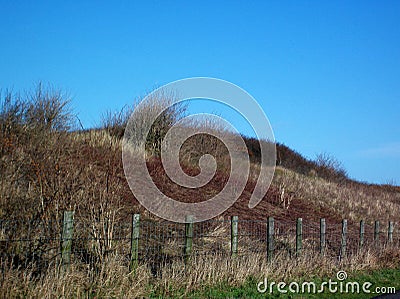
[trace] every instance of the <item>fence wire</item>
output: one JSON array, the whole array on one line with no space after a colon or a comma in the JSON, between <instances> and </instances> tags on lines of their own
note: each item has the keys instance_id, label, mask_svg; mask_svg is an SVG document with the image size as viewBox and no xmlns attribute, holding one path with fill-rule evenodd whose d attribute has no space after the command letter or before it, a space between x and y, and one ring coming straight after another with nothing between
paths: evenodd
<instances>
[{"instance_id":1,"label":"fence wire","mask_svg":"<svg viewBox=\"0 0 400 299\"><path fill-rule=\"evenodd\" d=\"M14 221L0 220L0 264L2 272L6 267L20 268L33 267L39 273L51 265L59 265L62 257L62 237L63 223L62 219L44 222ZM132 222L117 223L107 218L94 222L76 216L73 228L72 245L70 249L70 263L82 264L96 269L106 258L117 257L128 266L132 258ZM139 223L138 258L138 263L145 263L151 267L153 273L157 273L163 266L178 260L184 260L186 254L185 247L187 236L184 224L175 223L159 220L141 219ZM232 228L230 218L221 220L211 220L193 224L191 255L199 256L210 255L223 256L230 256L232 252ZM250 256L255 253L267 253L267 221L255 220L243 220L239 219L237 235L237 255ZM274 250L276 254L292 257L296 256L296 221L284 221L274 220ZM364 223L363 248L381 248L387 246L400 247L400 235L395 227L391 235L388 226L381 223L378 234L374 224ZM343 241L342 228L340 224L327 221L326 226L324 254L333 257L340 257L343 253ZM321 253L321 238L320 223L314 223L303 221L302 232L302 251ZM346 255L350 256L356 254L360 249L359 223L349 223L346 238L345 247Z\"/></svg>"}]
</instances>

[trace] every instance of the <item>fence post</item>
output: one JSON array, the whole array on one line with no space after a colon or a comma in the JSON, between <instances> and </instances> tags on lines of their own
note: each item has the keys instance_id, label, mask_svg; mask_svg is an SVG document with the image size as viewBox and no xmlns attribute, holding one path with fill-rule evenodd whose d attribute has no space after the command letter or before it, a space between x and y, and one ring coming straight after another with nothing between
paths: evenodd
<instances>
[{"instance_id":1,"label":"fence post","mask_svg":"<svg viewBox=\"0 0 400 299\"><path fill-rule=\"evenodd\" d=\"M268 262L272 261L274 253L274 218L272 217L268 217L267 226L267 258Z\"/></svg>"},{"instance_id":2,"label":"fence post","mask_svg":"<svg viewBox=\"0 0 400 299\"><path fill-rule=\"evenodd\" d=\"M134 214L133 216L132 214L131 235L131 253L129 271L134 272L136 269L138 265L138 261L139 243L140 223L140 214Z\"/></svg>"},{"instance_id":3,"label":"fence post","mask_svg":"<svg viewBox=\"0 0 400 299\"><path fill-rule=\"evenodd\" d=\"M235 257L236 255L237 257L238 247L238 216L232 216L231 219L231 256Z\"/></svg>"},{"instance_id":4,"label":"fence post","mask_svg":"<svg viewBox=\"0 0 400 299\"><path fill-rule=\"evenodd\" d=\"M342 227L341 240L341 244L340 259L342 259L345 255L346 257L347 241L347 221L348 220L344 219L342 221Z\"/></svg>"},{"instance_id":5,"label":"fence post","mask_svg":"<svg viewBox=\"0 0 400 299\"><path fill-rule=\"evenodd\" d=\"M63 270L63 271L67 271L69 269L70 263L71 254L72 242L73 235L74 221L74 211L64 211L63 226L61 242L61 263Z\"/></svg>"},{"instance_id":6,"label":"fence post","mask_svg":"<svg viewBox=\"0 0 400 299\"><path fill-rule=\"evenodd\" d=\"M393 243L393 233L394 229L393 222L391 221L389 221L388 226L388 242L389 244Z\"/></svg>"},{"instance_id":7,"label":"fence post","mask_svg":"<svg viewBox=\"0 0 400 299\"><path fill-rule=\"evenodd\" d=\"M187 262L189 261L192 250L193 234L193 217L192 215L188 215L186 216L185 233L185 237L184 256L185 262Z\"/></svg>"},{"instance_id":8,"label":"fence post","mask_svg":"<svg viewBox=\"0 0 400 299\"><path fill-rule=\"evenodd\" d=\"M374 226L374 241L375 245L378 245L379 243L380 227L380 223L379 221L375 221Z\"/></svg>"},{"instance_id":9,"label":"fence post","mask_svg":"<svg viewBox=\"0 0 400 299\"><path fill-rule=\"evenodd\" d=\"M364 245L364 240L365 228L365 224L364 220L361 220L360 223L359 240L359 248L361 249Z\"/></svg>"},{"instance_id":10,"label":"fence post","mask_svg":"<svg viewBox=\"0 0 400 299\"><path fill-rule=\"evenodd\" d=\"M325 218L321 218L320 221L320 254L323 255L325 254L326 240L326 223Z\"/></svg>"},{"instance_id":11,"label":"fence post","mask_svg":"<svg viewBox=\"0 0 400 299\"><path fill-rule=\"evenodd\" d=\"M296 224L296 255L299 256L301 255L302 247L302 239L303 231L302 218L298 218Z\"/></svg>"}]
</instances>

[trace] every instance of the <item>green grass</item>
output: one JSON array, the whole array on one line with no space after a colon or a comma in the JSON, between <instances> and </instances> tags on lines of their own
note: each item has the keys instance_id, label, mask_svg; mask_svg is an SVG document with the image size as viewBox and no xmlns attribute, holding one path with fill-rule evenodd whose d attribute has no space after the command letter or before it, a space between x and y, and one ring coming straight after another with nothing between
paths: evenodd
<instances>
[{"instance_id":1,"label":"green grass","mask_svg":"<svg viewBox=\"0 0 400 299\"><path fill-rule=\"evenodd\" d=\"M363 299L372 298L380 294L374 293L375 287L394 287L400 291L400 269L384 269L366 272L358 272L350 273L345 281L358 282L361 287L363 283L369 282L373 285L368 289L372 292L369 294L363 293L361 289L359 294L343 293L331 293L327 291L323 293L313 294L296 294L288 292L287 294L278 293L276 286L273 294L266 293L262 294L257 291L257 285L259 281L253 277L248 279L242 286L229 286L229 284L223 284L207 287L200 288L192 292L186 293L184 289L176 290L162 291L162 293L153 292L150 297L153 298L314 298L349 298L353 299L358 298ZM337 281L335 275L332 277L327 277L302 280L294 280L300 284L304 281L311 281L315 282L318 288L322 282L326 282L330 280Z\"/></svg>"}]
</instances>

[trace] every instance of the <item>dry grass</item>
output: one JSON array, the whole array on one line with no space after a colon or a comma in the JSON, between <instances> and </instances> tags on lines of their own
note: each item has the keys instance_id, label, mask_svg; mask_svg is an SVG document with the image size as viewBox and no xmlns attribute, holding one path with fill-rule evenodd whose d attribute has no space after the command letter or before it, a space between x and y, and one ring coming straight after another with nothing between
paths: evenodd
<instances>
[{"instance_id":1,"label":"dry grass","mask_svg":"<svg viewBox=\"0 0 400 299\"><path fill-rule=\"evenodd\" d=\"M68 272L63 273L55 266L51 267L44 273L37 278L30 269L9 269L4 272L4 277L1 282L0 293L1 298L74 298L92 297L99 298L108 298L112 297L117 298L139 298L145 296L148 291L146 287L149 283L151 276L146 267L142 266L137 269L137 273L133 276L119 260L115 257L102 262L100 269L95 272L89 269L85 269L83 265L72 264Z\"/></svg>"},{"instance_id":2,"label":"dry grass","mask_svg":"<svg viewBox=\"0 0 400 299\"><path fill-rule=\"evenodd\" d=\"M162 268L160 277L156 279L152 277L149 267L143 264L133 273L129 273L126 267L118 256L110 257L102 263L100 268L95 271L87 269L83 264L72 264L69 271L64 273L53 265L44 273L38 277L29 269L15 269L9 268L3 272L0 288L0 298L18 298L22 297L35 298L52 298L56 297L75 298L85 297L108 298L133 298L148 297L151 293L163 296L173 296L178 292L185 294L194 290L207 288L220 284L227 284L233 286L238 286L244 283L251 277L261 281L264 277L274 280L281 280L285 281L317 277L333 277L337 271L344 270L349 273L362 270L372 270L384 267L398 267L400 260L400 251L388 248L379 252L369 251L361 252L351 258L339 262L335 259L306 252L299 258L292 260L283 255L277 257L271 262L267 262L264 254L255 254L239 256L235 258L211 255L192 258L187 266L180 260L167 265Z\"/></svg>"},{"instance_id":3,"label":"dry grass","mask_svg":"<svg viewBox=\"0 0 400 299\"><path fill-rule=\"evenodd\" d=\"M312 177L300 174L290 170L278 167L275 175L274 184L280 186L286 186L286 192L293 194L297 197L311 202L316 206L326 207L331 209L343 218L357 221L364 219L370 222L377 220L385 222L396 219L400 212L400 193L393 192L382 190L377 190L372 186L353 183L343 183L331 182L318 177Z\"/></svg>"}]
</instances>

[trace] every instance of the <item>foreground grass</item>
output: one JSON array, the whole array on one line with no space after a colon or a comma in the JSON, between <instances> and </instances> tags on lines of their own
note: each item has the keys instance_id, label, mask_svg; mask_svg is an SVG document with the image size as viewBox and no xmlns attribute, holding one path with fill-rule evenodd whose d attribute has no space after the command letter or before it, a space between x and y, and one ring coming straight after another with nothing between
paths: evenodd
<instances>
[{"instance_id":1,"label":"foreground grass","mask_svg":"<svg viewBox=\"0 0 400 299\"><path fill-rule=\"evenodd\" d=\"M400 290L400 269L383 269L371 271L361 272L358 271L350 274L346 281L357 282L361 285L369 281L373 285L368 289L372 292L369 295L360 291L360 293L338 293L334 294L329 292L314 294L296 294L288 292L287 294L278 293L275 287L274 294L269 294L268 291L263 294L257 291L257 285L260 281L253 277L248 278L245 283L239 286L231 286L228 284L216 284L216 286L200 288L198 290L188 293L184 289L178 290L167 295L153 292L150 297L153 298L339 298L360 298L364 299L368 298L372 298L379 295L375 290L376 287L393 287L397 290ZM329 279L336 280L336 277L317 277L309 280L314 282L318 285L329 280ZM299 284L305 281L303 280L296 280Z\"/></svg>"},{"instance_id":2,"label":"foreground grass","mask_svg":"<svg viewBox=\"0 0 400 299\"><path fill-rule=\"evenodd\" d=\"M4 268L0 282L0 298L368 298L365 293L360 296L335 296L329 293L310 296L291 295L270 296L266 293L262 294L257 291L257 284L266 277L272 282L314 282L318 288L321 283L330 280L336 281L336 273L342 269L349 274L347 281L363 283L368 281L372 283L371 291L375 286L394 287L400 290L400 271L391 269L400 269L399 249L387 248L377 251L366 251L338 262L337 258L316 255L312 252L305 251L303 255L295 259L290 259L283 255L277 255L273 261L267 263L264 254L249 254L232 259L228 256L194 256L190 263L186 265L181 261L176 261L171 264L162 266L157 276L152 275L149 265L145 264L139 265L135 272L128 272L126 261L119 256L110 256L97 264L91 269L81 263L73 263L67 272L60 271L55 264L39 275L36 274L33 267L15 269L14 267Z\"/></svg>"}]
</instances>

